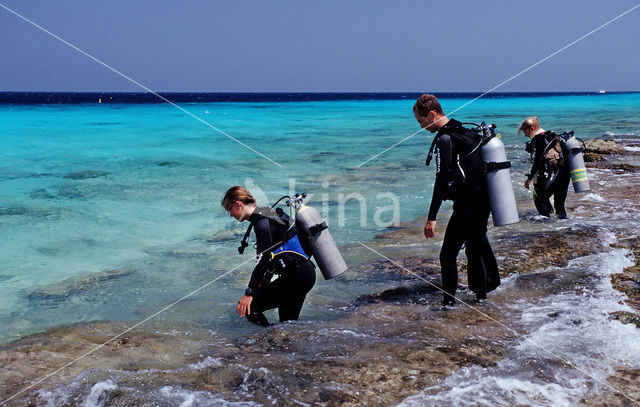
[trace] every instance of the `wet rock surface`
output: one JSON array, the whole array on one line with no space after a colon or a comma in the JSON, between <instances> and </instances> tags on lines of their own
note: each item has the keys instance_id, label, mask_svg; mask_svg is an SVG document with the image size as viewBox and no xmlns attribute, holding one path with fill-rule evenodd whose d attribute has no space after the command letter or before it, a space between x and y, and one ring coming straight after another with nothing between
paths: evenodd
<instances>
[{"instance_id":1,"label":"wet rock surface","mask_svg":"<svg viewBox=\"0 0 640 407\"><path fill-rule=\"evenodd\" d=\"M623 146L612 140L592 139L594 140L586 140L585 145L586 151L598 154L626 154L627 152Z\"/></svg>"},{"instance_id":2,"label":"wet rock surface","mask_svg":"<svg viewBox=\"0 0 640 407\"><path fill-rule=\"evenodd\" d=\"M580 405L591 407L633 407L637 406L640 399L640 369L633 369L631 370L619 370L615 375L609 379L609 384L613 387L620 390L624 394L611 392L604 395L596 396L590 399L585 399L581 400Z\"/></svg>"},{"instance_id":3,"label":"wet rock surface","mask_svg":"<svg viewBox=\"0 0 640 407\"><path fill-rule=\"evenodd\" d=\"M612 284L614 288L626 294L629 299L628 303L640 313L640 265L638 261L635 265L625 268L622 273L612 275ZM640 260L640 236L627 239L623 239L617 242L615 246L631 250L636 260ZM640 328L640 317L638 314L622 313L615 317L626 322L633 323Z\"/></svg>"}]
</instances>

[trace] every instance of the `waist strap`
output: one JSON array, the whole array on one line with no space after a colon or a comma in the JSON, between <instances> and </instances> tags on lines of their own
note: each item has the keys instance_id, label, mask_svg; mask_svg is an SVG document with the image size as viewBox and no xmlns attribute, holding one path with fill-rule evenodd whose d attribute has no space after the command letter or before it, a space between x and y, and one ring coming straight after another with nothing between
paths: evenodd
<instances>
[{"instance_id":1,"label":"waist strap","mask_svg":"<svg viewBox=\"0 0 640 407\"><path fill-rule=\"evenodd\" d=\"M507 169L511 168L511 162L509 161L505 161L503 162L485 162L484 164L484 168L486 173L496 172L503 169Z\"/></svg>"}]
</instances>

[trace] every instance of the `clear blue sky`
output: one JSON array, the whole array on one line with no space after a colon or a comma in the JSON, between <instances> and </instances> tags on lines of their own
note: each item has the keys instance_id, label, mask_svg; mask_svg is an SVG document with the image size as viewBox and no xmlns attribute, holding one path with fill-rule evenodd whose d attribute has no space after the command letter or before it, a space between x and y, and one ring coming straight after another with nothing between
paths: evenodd
<instances>
[{"instance_id":1,"label":"clear blue sky","mask_svg":"<svg viewBox=\"0 0 640 407\"><path fill-rule=\"evenodd\" d=\"M87 0L0 0L3 4L152 89L158 91L241 92L458 91L485 91L637 4L639 0L502 1L411 1L405 0L317 1L115 0L103 1ZM137 87L0 7L0 91L141 91ZM500 88L499 91L592 91L596 89L640 91L640 8Z\"/></svg>"}]
</instances>

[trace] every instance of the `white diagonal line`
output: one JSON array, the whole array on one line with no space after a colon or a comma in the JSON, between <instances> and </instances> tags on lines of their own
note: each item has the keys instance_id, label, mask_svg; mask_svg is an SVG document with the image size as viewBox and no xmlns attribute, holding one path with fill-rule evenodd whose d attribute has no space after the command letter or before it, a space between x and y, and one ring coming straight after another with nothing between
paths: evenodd
<instances>
[{"instance_id":1,"label":"white diagonal line","mask_svg":"<svg viewBox=\"0 0 640 407\"><path fill-rule=\"evenodd\" d=\"M241 145L247 149L266 159L276 165L282 168L282 165L251 147L243 142L230 135L187 110L157 93L149 88L107 64L51 32L13 10L0 3L0 7L1 7L44 32L84 55L122 77L126 79L148 92L154 95L165 102L173 106L221 134Z\"/></svg>"},{"instance_id":2,"label":"white diagonal line","mask_svg":"<svg viewBox=\"0 0 640 407\"><path fill-rule=\"evenodd\" d=\"M629 13L640 7L640 4L635 6L617 16L570 43L559 49L535 63L486 91L477 97L459 107L451 112L447 112L445 116L451 115L457 112L512 80L518 77L570 47L574 45ZM385 153L391 149L420 133L424 129L421 129L384 150L368 159L357 166L358 168Z\"/></svg>"},{"instance_id":3,"label":"white diagonal line","mask_svg":"<svg viewBox=\"0 0 640 407\"><path fill-rule=\"evenodd\" d=\"M381 155L394 148L398 145L420 133L420 132L425 129L421 129L407 137L403 139L384 150L375 155L363 162L357 166L358 168Z\"/></svg>"},{"instance_id":4,"label":"white diagonal line","mask_svg":"<svg viewBox=\"0 0 640 407\"><path fill-rule=\"evenodd\" d=\"M604 386L621 395L639 406L640 403L626 394L610 385L602 380L597 378L575 364L541 345L520 333L503 323L490 316L484 312L468 303L457 298L418 274L406 268L402 265L396 262L367 245L359 241L356 243L358 243L367 249L383 258L409 273L413 275L444 293L452 296L458 301L488 319L494 322L517 336L527 342L542 350L557 359L572 367Z\"/></svg>"}]
</instances>

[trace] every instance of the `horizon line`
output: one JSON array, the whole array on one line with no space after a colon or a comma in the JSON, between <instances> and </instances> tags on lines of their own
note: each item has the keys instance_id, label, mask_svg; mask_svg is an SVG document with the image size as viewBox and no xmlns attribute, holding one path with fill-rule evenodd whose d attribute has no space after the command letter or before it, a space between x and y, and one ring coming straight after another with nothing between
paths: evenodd
<instances>
[{"instance_id":1,"label":"horizon line","mask_svg":"<svg viewBox=\"0 0 640 407\"><path fill-rule=\"evenodd\" d=\"M463 90L454 91L450 90L422 91L324 91L295 91L290 91L157 91L158 93L173 94L422 94L426 93L441 94L461 93L470 94L483 93L483 91ZM130 94L147 94L150 92L140 91L98 90L84 90L80 91L70 90L0 90L0 93L67 93L90 94L107 93ZM639 93L640 90L608 90L599 88L591 90L556 90L552 91L544 90L521 90L513 91L491 92L502 94L525 93L595 93L602 91L609 93Z\"/></svg>"}]
</instances>

